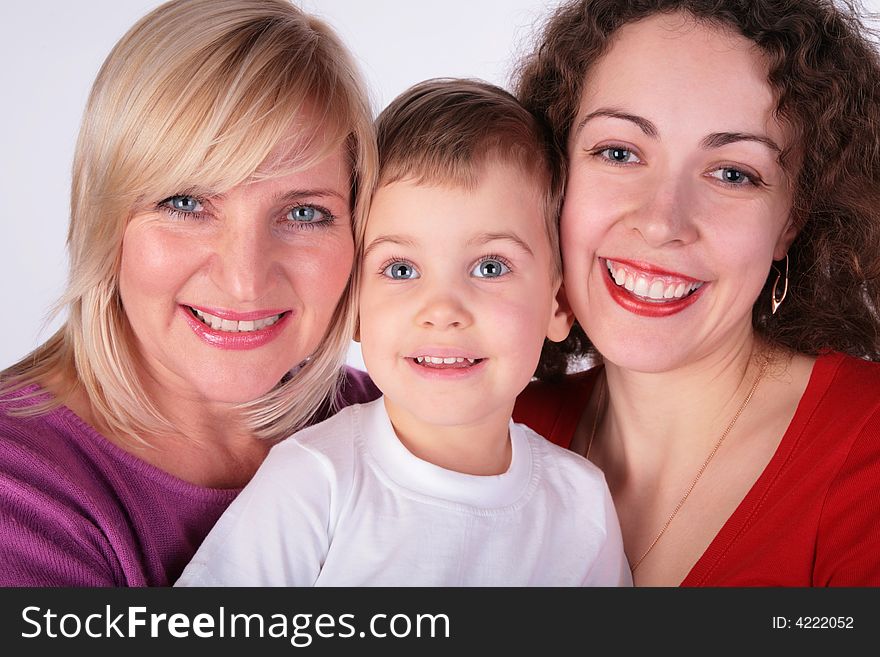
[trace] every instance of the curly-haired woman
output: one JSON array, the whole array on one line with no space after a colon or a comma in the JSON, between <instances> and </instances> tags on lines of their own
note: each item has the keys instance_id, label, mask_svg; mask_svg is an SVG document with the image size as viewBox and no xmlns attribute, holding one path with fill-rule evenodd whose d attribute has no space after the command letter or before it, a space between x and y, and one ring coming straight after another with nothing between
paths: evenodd
<instances>
[{"instance_id":1,"label":"curly-haired woman","mask_svg":"<svg viewBox=\"0 0 880 657\"><path fill-rule=\"evenodd\" d=\"M561 350L545 351L540 378L520 399L515 418L588 457L604 470L621 520L625 545L637 585L880 585L880 364L880 274L880 65L875 44L853 7L825 0L580 0L562 5L549 20L536 51L520 69L519 94L545 120L568 157L567 186L561 225L565 293L580 326ZM600 365L560 379L571 359L586 356Z\"/></svg>"}]
</instances>

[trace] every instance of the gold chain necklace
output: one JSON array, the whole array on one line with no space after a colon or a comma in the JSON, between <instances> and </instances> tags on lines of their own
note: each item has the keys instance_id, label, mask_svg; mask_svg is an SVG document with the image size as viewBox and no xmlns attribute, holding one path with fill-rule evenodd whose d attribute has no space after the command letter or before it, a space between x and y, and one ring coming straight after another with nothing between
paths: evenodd
<instances>
[{"instance_id":1,"label":"gold chain necklace","mask_svg":"<svg viewBox=\"0 0 880 657\"><path fill-rule=\"evenodd\" d=\"M767 368L767 360L764 361L748 393L701 466L692 482L671 513L662 528L642 555L631 567L633 574L663 536L686 501L725 439L731 431L742 413L752 398ZM603 386L598 390L596 412L585 456L588 460L598 424L599 417L604 401L604 394L607 383L603 382Z\"/></svg>"}]
</instances>

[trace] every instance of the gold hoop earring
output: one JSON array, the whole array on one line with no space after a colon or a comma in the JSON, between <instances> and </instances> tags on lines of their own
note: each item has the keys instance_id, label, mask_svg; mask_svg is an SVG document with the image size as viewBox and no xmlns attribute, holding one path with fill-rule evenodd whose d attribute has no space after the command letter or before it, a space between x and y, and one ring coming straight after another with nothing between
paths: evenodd
<instances>
[{"instance_id":1,"label":"gold hoop earring","mask_svg":"<svg viewBox=\"0 0 880 657\"><path fill-rule=\"evenodd\" d=\"M784 284L780 297L778 294L777 290L782 274L778 268L774 265L772 265L773 269L777 272L777 276L772 288L771 295L771 313L775 314L785 299L788 291L789 279L789 257L786 253L785 260L785 265Z\"/></svg>"}]
</instances>

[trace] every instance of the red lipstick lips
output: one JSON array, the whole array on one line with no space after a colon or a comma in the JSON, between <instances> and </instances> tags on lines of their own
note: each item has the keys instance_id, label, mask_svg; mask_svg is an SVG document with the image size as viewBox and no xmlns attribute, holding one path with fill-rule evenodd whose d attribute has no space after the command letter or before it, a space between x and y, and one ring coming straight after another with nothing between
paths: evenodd
<instances>
[{"instance_id":1,"label":"red lipstick lips","mask_svg":"<svg viewBox=\"0 0 880 657\"><path fill-rule=\"evenodd\" d=\"M651 298L636 294L614 280L608 266L608 260L598 259L598 265L603 269L603 279L611 297L619 306L632 313L643 317L660 318L671 316L683 311L697 301L708 285L692 278L673 273L650 265L643 265L621 260L611 260L612 265L619 265L628 270L637 271L647 277L652 277L674 279L682 284L702 283L697 289L679 298Z\"/></svg>"}]
</instances>

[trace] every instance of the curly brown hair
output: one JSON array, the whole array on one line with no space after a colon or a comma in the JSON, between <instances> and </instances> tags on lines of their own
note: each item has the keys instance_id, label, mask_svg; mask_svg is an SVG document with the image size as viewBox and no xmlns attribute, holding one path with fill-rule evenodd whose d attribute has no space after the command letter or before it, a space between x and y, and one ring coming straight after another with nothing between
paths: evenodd
<instances>
[{"instance_id":1,"label":"curly brown hair","mask_svg":"<svg viewBox=\"0 0 880 657\"><path fill-rule=\"evenodd\" d=\"M516 92L522 103L548 124L559 148L565 149L589 70L609 48L612 35L622 26L658 13L687 12L702 21L733 30L754 42L768 58L769 83L777 95L777 116L790 127L794 138L782 156L782 163L800 160L793 174L793 218L800 232L789 250L789 294L775 316L770 313L770 294L776 276L773 270L752 309L753 327L770 344L813 355L832 349L870 360L880 360L880 161L880 63L876 36L867 23L869 16L854 3L829 0L573 0L562 5L550 16L532 54L524 59L517 72ZM574 359L599 356L577 322L566 342L546 344L536 376L549 380L563 375Z\"/></svg>"}]
</instances>

